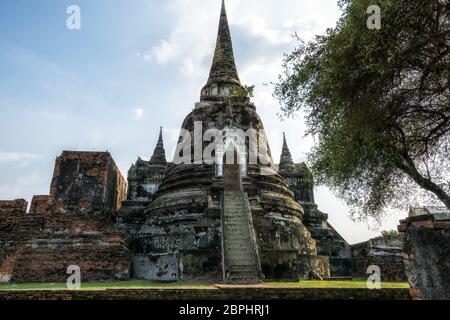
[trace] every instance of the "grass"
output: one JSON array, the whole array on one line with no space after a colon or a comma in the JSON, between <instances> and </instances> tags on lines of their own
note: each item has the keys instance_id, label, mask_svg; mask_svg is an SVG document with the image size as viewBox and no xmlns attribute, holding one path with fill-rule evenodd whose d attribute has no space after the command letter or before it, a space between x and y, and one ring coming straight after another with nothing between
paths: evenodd
<instances>
[{"instance_id":1,"label":"grass","mask_svg":"<svg viewBox=\"0 0 450 320\"><path fill-rule=\"evenodd\" d=\"M128 281L116 281L94 282L81 283L81 290L95 290L118 289L154 289L158 288L177 289L202 289L215 288L213 283L186 282L176 283L165 283L140 280L130 280ZM303 280L299 282L274 282L270 281L263 284L262 287L305 288L367 288L366 280L362 279L356 279L345 281L315 281ZM29 284L0 284L0 291L17 290L67 290L66 283L49 283L35 284L31 283ZM409 288L408 283L402 282L381 282L382 288Z\"/></svg>"},{"instance_id":2,"label":"grass","mask_svg":"<svg viewBox=\"0 0 450 320\"><path fill-rule=\"evenodd\" d=\"M187 282L183 283L171 282L156 282L141 280L131 280L127 281L113 281L91 282L81 282L81 290L95 290L118 289L142 289L149 288L147 289L164 288L186 288L199 289L212 287L210 284L198 283L191 283ZM13 290L66 290L67 288L66 283L26 283L24 284L0 284L0 291Z\"/></svg>"},{"instance_id":3,"label":"grass","mask_svg":"<svg viewBox=\"0 0 450 320\"><path fill-rule=\"evenodd\" d=\"M367 288L367 284L365 279L353 279L355 280L331 281L325 281L305 280L298 282L268 282L267 285L275 287L281 287L304 288ZM381 288L409 288L409 284L406 282L381 282Z\"/></svg>"}]
</instances>

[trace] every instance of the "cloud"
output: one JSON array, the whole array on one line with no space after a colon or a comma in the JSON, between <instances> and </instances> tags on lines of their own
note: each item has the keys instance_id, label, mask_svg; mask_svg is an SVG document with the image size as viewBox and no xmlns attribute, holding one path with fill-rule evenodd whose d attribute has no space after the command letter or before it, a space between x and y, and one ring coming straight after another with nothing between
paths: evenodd
<instances>
[{"instance_id":1,"label":"cloud","mask_svg":"<svg viewBox=\"0 0 450 320\"><path fill-rule=\"evenodd\" d=\"M162 65L173 64L181 74L185 75L192 78L203 77L207 70L212 59L212 54L214 47L214 39L216 38L217 24L219 16L220 2L199 0L175 0L165 3L163 11L167 10L168 21L173 21L171 30L166 34L162 34L160 39L155 42L150 48L143 53L138 55L145 61ZM210 13L215 14L199 14L199 12Z\"/></svg>"},{"instance_id":2,"label":"cloud","mask_svg":"<svg viewBox=\"0 0 450 320\"><path fill-rule=\"evenodd\" d=\"M164 64L171 60L172 58L176 56L177 47L177 43L172 41L171 42L167 40L161 40L159 44L155 46L149 51L143 55L142 56L145 61L150 61L154 60L158 62L159 63Z\"/></svg>"},{"instance_id":3,"label":"cloud","mask_svg":"<svg viewBox=\"0 0 450 320\"><path fill-rule=\"evenodd\" d=\"M134 116L135 120L141 120L143 118L144 114L144 110L141 108L135 108L134 111Z\"/></svg>"},{"instance_id":4,"label":"cloud","mask_svg":"<svg viewBox=\"0 0 450 320\"><path fill-rule=\"evenodd\" d=\"M22 166L26 166L27 165L31 162L38 159L42 158L42 156L40 155L24 152L8 152L0 151L0 164L7 163L17 163Z\"/></svg>"},{"instance_id":5,"label":"cloud","mask_svg":"<svg viewBox=\"0 0 450 320\"><path fill-rule=\"evenodd\" d=\"M306 40L312 39L314 35L322 33L328 27L332 27L339 16L336 0L312 0L308 1L288 0L283 0L283 5L274 4L273 0L259 0L250 1L236 0L227 2L227 8L230 26L233 38L236 60L241 76L245 77L245 73L252 69L256 71L249 77L260 79L261 70L267 74L268 68L275 76L280 69L283 53L291 51L296 42L292 36L295 32ZM167 13L167 20L172 22L169 32L161 34L159 39L154 42L151 47L138 55L144 61L165 66L169 65L174 67L192 83L202 82L209 69L215 44L220 8L220 1L189 0L173 0L163 4L161 9Z\"/></svg>"}]
</instances>

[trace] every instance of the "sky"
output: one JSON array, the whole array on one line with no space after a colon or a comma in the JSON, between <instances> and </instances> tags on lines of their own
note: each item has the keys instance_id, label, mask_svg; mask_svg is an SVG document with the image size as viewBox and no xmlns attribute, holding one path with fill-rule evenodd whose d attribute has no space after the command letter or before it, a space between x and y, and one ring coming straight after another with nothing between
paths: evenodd
<instances>
[{"instance_id":1,"label":"sky","mask_svg":"<svg viewBox=\"0 0 450 320\"><path fill-rule=\"evenodd\" d=\"M180 128L184 118L193 108L207 79L215 45L221 0L38 0L1 0L0 8L0 199L24 198L29 202L34 194L48 194L55 159L64 150L93 151L109 151L125 177L130 166L139 157L149 159L156 144L160 125L164 127L164 139L168 160L172 159ZM236 62L242 83L255 86L254 102L265 126L274 160L278 162L282 145L282 134L284 130L295 161L303 161L314 143L312 138L304 136L305 126L301 113L294 119L280 119L277 115L280 109L272 94L271 82L275 82L280 72L283 55L295 48L296 40L291 36L295 32L306 41L334 26L341 13L335 0L227 0L227 12L233 39ZM355 222L350 219L348 207L327 188L319 186L315 191L315 198L320 210L328 213L330 222L349 243L360 242L379 235L381 230L395 229L398 222L406 213L394 212L383 220L381 225L373 221ZM66 23L69 16L66 9L73 4L80 8L81 29L69 30Z\"/></svg>"}]
</instances>

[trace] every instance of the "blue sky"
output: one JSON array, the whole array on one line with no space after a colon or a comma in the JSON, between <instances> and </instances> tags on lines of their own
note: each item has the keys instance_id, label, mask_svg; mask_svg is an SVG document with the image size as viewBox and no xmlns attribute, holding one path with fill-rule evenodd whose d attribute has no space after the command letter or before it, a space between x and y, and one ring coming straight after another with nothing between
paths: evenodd
<instances>
[{"instance_id":1,"label":"blue sky","mask_svg":"<svg viewBox=\"0 0 450 320\"><path fill-rule=\"evenodd\" d=\"M156 143L159 127L163 125L166 151L171 159L182 121L198 101L200 89L206 82L215 42L220 5L220 0L42 0L38 1L18 0L1 0L0 8L0 199L24 198L30 201L33 194L47 194L53 170L54 159L64 150L109 150L124 175L137 157L149 158ZM283 53L292 49L295 43L291 35L295 32L307 40L333 26L340 14L335 0L227 0L227 7L237 63L242 82L256 85L254 101L266 127L274 158L278 162L282 140L282 132L285 131L295 160L303 160L314 142L311 138L303 138L304 128L302 117L281 121L277 116L279 107L271 95L272 88L263 84L276 80L280 70ZM391 215L381 227L372 223L353 223L348 216L348 208L327 189L320 186L316 191L316 199L320 209L328 213L332 224L350 242L363 241L378 234L380 229L394 229L402 214ZM71 5L78 5L81 10L81 30L68 30L66 8Z\"/></svg>"}]
</instances>

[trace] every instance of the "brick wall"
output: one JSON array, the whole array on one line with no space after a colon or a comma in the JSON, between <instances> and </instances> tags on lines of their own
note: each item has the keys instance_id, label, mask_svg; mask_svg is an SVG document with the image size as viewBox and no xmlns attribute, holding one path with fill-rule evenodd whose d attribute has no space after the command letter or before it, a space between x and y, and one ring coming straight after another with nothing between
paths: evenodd
<instances>
[{"instance_id":1,"label":"brick wall","mask_svg":"<svg viewBox=\"0 0 450 320\"><path fill-rule=\"evenodd\" d=\"M0 214L21 214L26 213L27 208L28 204L26 200L22 199L18 199L14 200L1 200L0 203Z\"/></svg>"},{"instance_id":2,"label":"brick wall","mask_svg":"<svg viewBox=\"0 0 450 320\"><path fill-rule=\"evenodd\" d=\"M30 214L54 212L55 210L55 202L53 197L49 195L36 195L34 196L33 196L30 208Z\"/></svg>"},{"instance_id":3,"label":"brick wall","mask_svg":"<svg viewBox=\"0 0 450 320\"><path fill-rule=\"evenodd\" d=\"M17 250L16 242L13 239L14 235L14 231L26 213L27 207L27 202L21 198L17 200L5 201L0 201L0 283L10 281L11 277L12 264L14 260L14 255Z\"/></svg>"},{"instance_id":4,"label":"brick wall","mask_svg":"<svg viewBox=\"0 0 450 320\"><path fill-rule=\"evenodd\" d=\"M398 228L400 236L403 241L403 255L411 293L414 299L443 300L450 300L450 220L448 217L430 214L414 216L400 221Z\"/></svg>"},{"instance_id":5,"label":"brick wall","mask_svg":"<svg viewBox=\"0 0 450 320\"><path fill-rule=\"evenodd\" d=\"M89 281L98 280L129 279L129 253L123 242L123 236L111 230L112 223L106 215L101 212L85 214L75 212L63 213L28 214L21 216L9 233L0 233L0 248L3 253L0 262L0 275L4 282L64 282L67 277L66 270L71 265L80 266L82 279Z\"/></svg>"},{"instance_id":6,"label":"brick wall","mask_svg":"<svg viewBox=\"0 0 450 320\"><path fill-rule=\"evenodd\" d=\"M354 276L361 278L368 278L367 269L371 265L375 265L380 268L382 281L406 281L407 277L406 278L405 268L402 255L402 244L399 238L389 238L377 237L364 242L352 245L351 248L354 261Z\"/></svg>"},{"instance_id":7,"label":"brick wall","mask_svg":"<svg viewBox=\"0 0 450 320\"><path fill-rule=\"evenodd\" d=\"M126 195L126 184L124 179L111 156L108 152L77 152L65 151L56 160L50 191L50 196L55 199L55 210L59 212L66 212L72 210L77 210L85 212L98 210L117 211Z\"/></svg>"},{"instance_id":8,"label":"brick wall","mask_svg":"<svg viewBox=\"0 0 450 320\"><path fill-rule=\"evenodd\" d=\"M55 291L47 290L5 291L0 291L0 300L169 300L173 301L194 300L233 300L237 301L260 300L367 300L410 300L408 289L381 289L377 290L341 288L337 289L333 288L328 289L324 288L253 288L220 286L210 289L185 289L181 288L165 289L123 289L89 290L79 291L59 290Z\"/></svg>"},{"instance_id":9,"label":"brick wall","mask_svg":"<svg viewBox=\"0 0 450 320\"><path fill-rule=\"evenodd\" d=\"M129 253L123 242L123 235L114 231L114 224L110 219L111 213L117 210L125 197L126 187L125 181L109 153L105 152L65 152L57 158L49 195L38 195L33 197L30 209L30 214L26 214L27 204L26 200L0 201L0 282L59 282L67 279L66 269L71 265L80 266L82 279L91 280L129 279Z\"/></svg>"}]
</instances>

